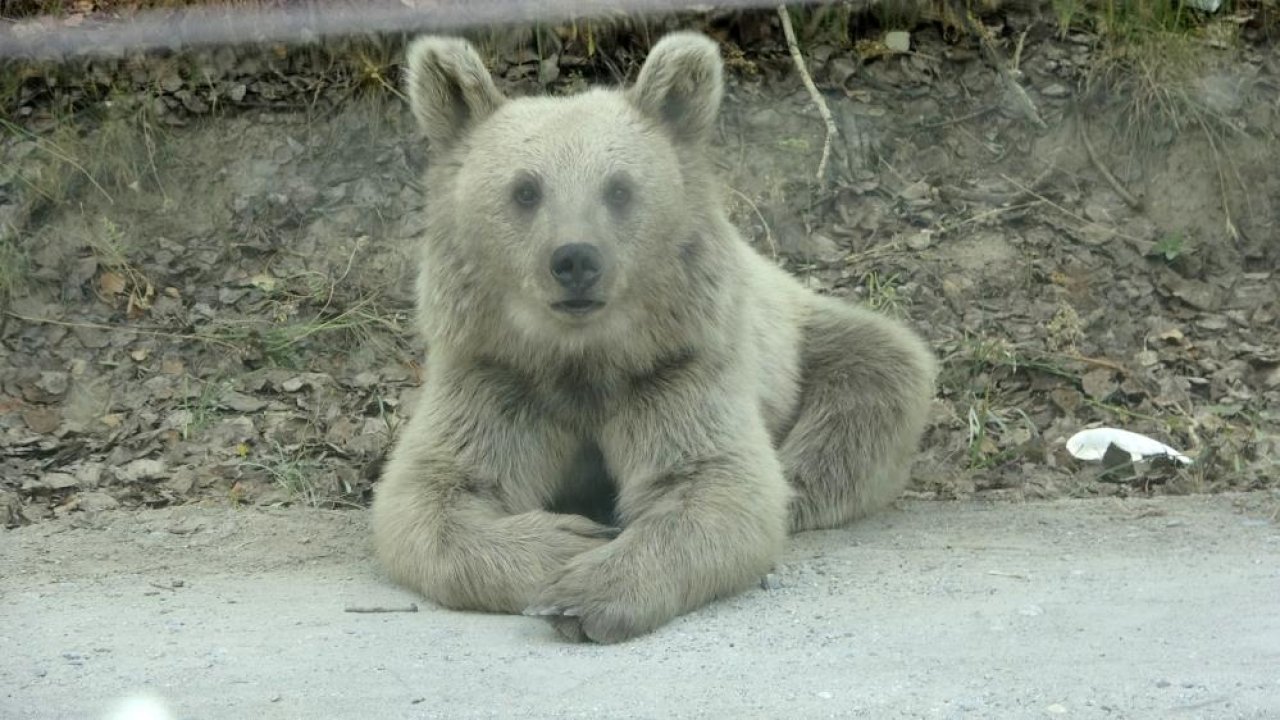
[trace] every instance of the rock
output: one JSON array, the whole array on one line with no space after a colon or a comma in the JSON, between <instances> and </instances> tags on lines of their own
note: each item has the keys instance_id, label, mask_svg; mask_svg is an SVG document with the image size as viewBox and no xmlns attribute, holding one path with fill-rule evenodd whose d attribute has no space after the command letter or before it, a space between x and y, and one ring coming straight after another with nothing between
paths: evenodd
<instances>
[{"instance_id":1,"label":"rock","mask_svg":"<svg viewBox=\"0 0 1280 720\"><path fill-rule=\"evenodd\" d=\"M195 486L195 473L189 468L183 467L177 469L171 478L165 482L165 486L169 489L180 495L185 495L190 493Z\"/></svg>"},{"instance_id":2,"label":"rock","mask_svg":"<svg viewBox=\"0 0 1280 720\"><path fill-rule=\"evenodd\" d=\"M899 197L909 202L924 202L930 200L932 188L926 181L920 180L904 188L898 192Z\"/></svg>"},{"instance_id":3,"label":"rock","mask_svg":"<svg viewBox=\"0 0 1280 720\"><path fill-rule=\"evenodd\" d=\"M130 462L115 471L121 481L130 483L160 479L168 475L165 463L155 459L141 458Z\"/></svg>"},{"instance_id":4,"label":"rock","mask_svg":"<svg viewBox=\"0 0 1280 720\"><path fill-rule=\"evenodd\" d=\"M292 393L298 392L304 387L309 387L313 389L322 388L331 385L332 379L328 375L321 373L305 373L303 374L289 378L279 383L279 389L285 392Z\"/></svg>"},{"instance_id":5,"label":"rock","mask_svg":"<svg viewBox=\"0 0 1280 720\"><path fill-rule=\"evenodd\" d=\"M810 263L833 263L839 261L845 255L840 247L830 238L820 233L808 233L799 228L794 228L779 234L779 248L781 252L803 262Z\"/></svg>"},{"instance_id":6,"label":"rock","mask_svg":"<svg viewBox=\"0 0 1280 720\"><path fill-rule=\"evenodd\" d=\"M175 93L175 95L189 112L196 114L201 114L209 112L210 106L201 98L197 95L185 90Z\"/></svg>"},{"instance_id":7,"label":"rock","mask_svg":"<svg viewBox=\"0 0 1280 720\"><path fill-rule=\"evenodd\" d=\"M746 116L745 121L747 125L756 128L775 128L779 126L783 123L783 116L779 111L771 107L767 107L751 112Z\"/></svg>"},{"instance_id":8,"label":"rock","mask_svg":"<svg viewBox=\"0 0 1280 720\"><path fill-rule=\"evenodd\" d=\"M222 404L229 409L239 412L251 413L259 411L266 407L268 403L263 400L249 396L239 392L231 391L224 400Z\"/></svg>"},{"instance_id":9,"label":"rock","mask_svg":"<svg viewBox=\"0 0 1280 720\"><path fill-rule=\"evenodd\" d=\"M1202 281L1189 278L1184 278L1173 273L1166 273L1160 280L1161 287L1172 295L1196 310L1207 311L1215 311L1220 304L1219 294L1215 288Z\"/></svg>"},{"instance_id":10,"label":"rock","mask_svg":"<svg viewBox=\"0 0 1280 720\"><path fill-rule=\"evenodd\" d=\"M10 528L15 527L21 524L23 519L21 511L22 503L18 494L14 492L0 491L0 522L5 527Z\"/></svg>"},{"instance_id":11,"label":"rock","mask_svg":"<svg viewBox=\"0 0 1280 720\"><path fill-rule=\"evenodd\" d=\"M901 53L905 53L910 51L910 33L905 31L891 31L885 33L883 42L888 49L894 52Z\"/></svg>"},{"instance_id":12,"label":"rock","mask_svg":"<svg viewBox=\"0 0 1280 720\"><path fill-rule=\"evenodd\" d=\"M1099 368L1086 373L1082 378L1082 385L1087 395L1097 401L1103 401L1114 393L1117 388L1113 371L1105 368Z\"/></svg>"},{"instance_id":13,"label":"rock","mask_svg":"<svg viewBox=\"0 0 1280 720\"><path fill-rule=\"evenodd\" d=\"M1244 107L1245 97L1241 79L1219 73L1205 76L1200 79L1198 89L1199 98L1201 102L1215 113L1221 115L1232 115L1238 112Z\"/></svg>"},{"instance_id":14,"label":"rock","mask_svg":"<svg viewBox=\"0 0 1280 720\"><path fill-rule=\"evenodd\" d=\"M1111 224L1115 221L1111 212L1108 208L1097 202L1089 201L1084 208L1084 214L1087 219L1096 223L1103 224Z\"/></svg>"},{"instance_id":15,"label":"rock","mask_svg":"<svg viewBox=\"0 0 1280 720\"><path fill-rule=\"evenodd\" d=\"M905 239L905 243L911 250L921 251L926 249L932 245L934 240L933 232L928 229L922 229L910 235Z\"/></svg>"},{"instance_id":16,"label":"rock","mask_svg":"<svg viewBox=\"0 0 1280 720\"><path fill-rule=\"evenodd\" d=\"M52 472L43 474L40 479L41 483L50 490L56 491L60 490L73 489L79 487L79 480L74 476L66 473Z\"/></svg>"},{"instance_id":17,"label":"rock","mask_svg":"<svg viewBox=\"0 0 1280 720\"><path fill-rule=\"evenodd\" d=\"M48 371L41 372L40 379L35 383L36 387L52 398L61 397L66 393L69 385L69 375L65 372L59 372Z\"/></svg>"},{"instance_id":18,"label":"rock","mask_svg":"<svg viewBox=\"0 0 1280 720\"><path fill-rule=\"evenodd\" d=\"M1134 354L1133 357L1136 363L1143 367L1150 367L1157 364L1160 360L1159 355L1156 351L1150 350L1143 350Z\"/></svg>"},{"instance_id":19,"label":"rock","mask_svg":"<svg viewBox=\"0 0 1280 720\"><path fill-rule=\"evenodd\" d=\"M161 375L150 378L142 383L141 386L153 398L162 400L174 397L174 381L171 376Z\"/></svg>"},{"instance_id":20,"label":"rock","mask_svg":"<svg viewBox=\"0 0 1280 720\"><path fill-rule=\"evenodd\" d=\"M183 88L183 83L182 78L175 72L169 71L159 82L160 88L167 93L175 93Z\"/></svg>"},{"instance_id":21,"label":"rock","mask_svg":"<svg viewBox=\"0 0 1280 720\"><path fill-rule=\"evenodd\" d=\"M79 483L79 487L84 488L92 488L97 487L100 483L104 465L98 462L86 462L75 469L74 474Z\"/></svg>"},{"instance_id":22,"label":"rock","mask_svg":"<svg viewBox=\"0 0 1280 720\"><path fill-rule=\"evenodd\" d=\"M379 380L377 373L365 370L358 373L347 381L349 387L360 389L370 388L377 384Z\"/></svg>"},{"instance_id":23,"label":"rock","mask_svg":"<svg viewBox=\"0 0 1280 720\"><path fill-rule=\"evenodd\" d=\"M541 82L548 84L555 82L560 77L560 70L557 58L552 57L541 61L539 64L539 73Z\"/></svg>"},{"instance_id":24,"label":"rock","mask_svg":"<svg viewBox=\"0 0 1280 720\"><path fill-rule=\"evenodd\" d=\"M21 413L24 422L31 431L40 434L49 434L55 432L61 424L61 415L56 408L48 407L32 407L25 410Z\"/></svg>"},{"instance_id":25,"label":"rock","mask_svg":"<svg viewBox=\"0 0 1280 720\"><path fill-rule=\"evenodd\" d=\"M835 57L830 60L827 66L828 79L835 85L844 86L850 78L856 75L858 71L858 65L850 58L841 55Z\"/></svg>"},{"instance_id":26,"label":"rock","mask_svg":"<svg viewBox=\"0 0 1280 720\"><path fill-rule=\"evenodd\" d=\"M115 498L104 492L94 491L81 494L77 498L77 504L80 509L87 512L98 512L117 508L121 505Z\"/></svg>"}]
</instances>

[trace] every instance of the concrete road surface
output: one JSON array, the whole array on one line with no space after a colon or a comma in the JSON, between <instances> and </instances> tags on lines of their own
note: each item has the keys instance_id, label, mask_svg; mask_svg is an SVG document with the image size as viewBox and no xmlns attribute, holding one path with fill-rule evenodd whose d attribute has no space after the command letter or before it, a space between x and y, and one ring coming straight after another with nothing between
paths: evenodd
<instances>
[{"instance_id":1,"label":"concrete road surface","mask_svg":"<svg viewBox=\"0 0 1280 720\"><path fill-rule=\"evenodd\" d=\"M1280 497L1258 494L1145 500L1075 500L1033 504L912 502L848 529L797 536L769 585L679 619L649 637L611 647L566 644L538 619L444 612L385 582L369 559L364 512L186 508L80 516L0 533L0 718L546 718L1280 718L1280 528L1273 517ZM401 608L416 602L418 612L346 613L348 606ZM140 692L152 699L123 704Z\"/></svg>"}]
</instances>

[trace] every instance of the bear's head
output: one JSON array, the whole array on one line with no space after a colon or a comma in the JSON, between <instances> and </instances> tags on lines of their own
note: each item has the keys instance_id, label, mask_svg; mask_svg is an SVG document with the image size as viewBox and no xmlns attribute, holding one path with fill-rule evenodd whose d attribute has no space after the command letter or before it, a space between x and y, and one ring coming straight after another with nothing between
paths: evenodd
<instances>
[{"instance_id":1,"label":"bear's head","mask_svg":"<svg viewBox=\"0 0 1280 720\"><path fill-rule=\"evenodd\" d=\"M504 98L471 45L457 38L423 37L410 44L407 57L407 95L428 142L431 158L427 179L426 248L420 291L428 331L481 322L490 333L588 348L638 333L671 333L695 305L705 313L716 278L709 276L714 239L731 234L716 195L705 153L723 94L723 70L717 47L708 37L675 32L654 45L634 85L625 89L599 88L568 97Z\"/></svg>"}]
</instances>

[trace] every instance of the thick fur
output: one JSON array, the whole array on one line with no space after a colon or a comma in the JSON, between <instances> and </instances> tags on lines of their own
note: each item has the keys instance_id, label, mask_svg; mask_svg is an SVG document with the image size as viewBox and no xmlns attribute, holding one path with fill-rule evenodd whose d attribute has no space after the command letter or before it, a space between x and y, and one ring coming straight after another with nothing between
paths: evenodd
<instances>
[{"instance_id":1,"label":"thick fur","mask_svg":"<svg viewBox=\"0 0 1280 720\"><path fill-rule=\"evenodd\" d=\"M567 98L503 99L471 46L454 39L420 38L408 51L408 95L432 150L419 284L419 322L430 352L420 401L392 452L372 508L376 553L394 579L451 608L544 615L569 638L613 643L651 631L674 617L750 586L776 562L788 532L841 525L891 501L904 487L932 393L935 363L922 341L901 324L837 300L818 296L752 250L728 223L705 152L723 94L722 65L713 42L698 34L676 33L657 43L632 89L591 91ZM565 292L547 268L551 252L565 243L589 243L599 249L603 269L594 297L605 305L582 318L553 309Z\"/></svg>"}]
</instances>

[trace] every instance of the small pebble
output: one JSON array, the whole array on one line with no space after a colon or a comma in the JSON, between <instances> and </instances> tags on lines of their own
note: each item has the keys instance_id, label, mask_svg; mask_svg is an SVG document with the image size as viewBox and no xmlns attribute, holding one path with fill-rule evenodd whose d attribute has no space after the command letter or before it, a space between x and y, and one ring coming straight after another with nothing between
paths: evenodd
<instances>
[{"instance_id":1,"label":"small pebble","mask_svg":"<svg viewBox=\"0 0 1280 720\"><path fill-rule=\"evenodd\" d=\"M910 48L910 33L905 31L892 31L885 34L884 39L885 46L890 50L901 53L909 52Z\"/></svg>"}]
</instances>

